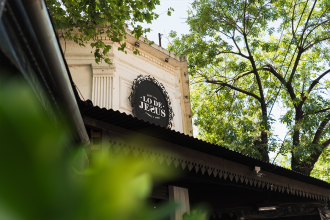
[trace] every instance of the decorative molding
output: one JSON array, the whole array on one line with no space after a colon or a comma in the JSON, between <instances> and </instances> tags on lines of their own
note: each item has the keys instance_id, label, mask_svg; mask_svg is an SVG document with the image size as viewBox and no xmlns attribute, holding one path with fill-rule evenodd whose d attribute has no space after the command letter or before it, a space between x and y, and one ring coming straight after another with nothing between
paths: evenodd
<instances>
[{"instance_id":1,"label":"decorative molding","mask_svg":"<svg viewBox=\"0 0 330 220\"><path fill-rule=\"evenodd\" d=\"M277 192L290 194L296 196L303 197L326 202L330 201L330 195L319 194L310 192L306 187L304 189L300 189L296 186L283 183L277 183L270 181L266 181L261 178L256 177L251 179L251 176L244 175L230 171L223 166L214 166L209 164L205 161L199 159L195 159L190 157L180 157L162 153L145 148L141 147L132 146L128 146L122 143L117 143L116 141L110 140L110 148L114 150L115 153L122 152L127 156L130 152L136 157L140 156L145 160L150 160L153 162L157 162L162 165L170 166L174 165L175 168L185 170L192 172L200 173L202 175L207 175L212 176L226 180L251 186L252 187L264 189Z\"/></svg>"},{"instance_id":2,"label":"decorative molding","mask_svg":"<svg viewBox=\"0 0 330 220\"><path fill-rule=\"evenodd\" d=\"M173 67L170 65L166 65L165 62L161 61L160 59L141 51L141 49L139 49L140 53L140 56L138 55L133 54L133 47L129 44L127 44L126 48L128 53L130 54L138 57L153 65L157 65L157 67L164 70L172 75L177 76L179 75L178 71L180 70L180 67ZM79 63L82 60L90 60L94 62L95 58L93 54L89 52L91 50L86 48L86 53L76 52L65 53L65 58L73 63L76 59ZM113 58L114 59L113 47L108 54L107 57L110 58L111 62L114 64ZM111 46L119 47L120 46L117 42ZM65 46L69 48L70 45ZM120 59L118 58L116 57L116 59ZM133 67L136 68L136 66Z\"/></svg>"},{"instance_id":3,"label":"decorative molding","mask_svg":"<svg viewBox=\"0 0 330 220\"><path fill-rule=\"evenodd\" d=\"M140 55L156 64L161 66L161 67L169 70L174 72L179 69L181 68L179 67L171 67L171 65L166 65L165 62L158 58L152 56L146 53L141 52L142 48L138 48L140 53ZM106 34L102 34L98 36L97 35L96 39L100 39L104 41L104 43L105 43L112 46L120 47L120 44L117 42L112 42L109 37L108 38ZM169 56L172 58L176 60L177 61L182 62L177 56L163 48L162 49L166 51L166 53L154 47L151 47L155 50L163 53L168 56L170 54L175 56ZM126 46L125 49L129 52L133 54L133 48L137 48L125 39ZM74 41L72 40L65 39L63 36L63 32L62 30L60 37L61 40L72 42L74 43ZM144 42L145 38L141 37L137 40ZM75 33L80 33L77 31L72 31L73 35ZM112 51L107 55L112 55L114 51ZM72 53L73 56L76 53ZM76 54L79 56L80 53ZM93 42L92 40L89 42Z\"/></svg>"},{"instance_id":4,"label":"decorative molding","mask_svg":"<svg viewBox=\"0 0 330 220\"><path fill-rule=\"evenodd\" d=\"M104 66L96 64L92 64L94 63L90 64L92 68L93 72L93 74L101 75L105 75L112 76L115 74L112 72L116 72L116 66L114 62L110 67L107 63L105 66Z\"/></svg>"},{"instance_id":5,"label":"decorative molding","mask_svg":"<svg viewBox=\"0 0 330 220\"><path fill-rule=\"evenodd\" d=\"M135 98L137 89L140 84L145 81L149 81L153 83L158 86L161 90L164 96L168 106L168 118L169 116L167 128L171 129L172 125L172 122L174 117L174 113L171 105L171 101L169 96L163 84L161 83L153 77L149 75L144 75L146 76L140 75L133 81L132 89L131 93L128 98L130 102L133 109L132 112L133 115L136 116L135 108Z\"/></svg>"},{"instance_id":6,"label":"decorative molding","mask_svg":"<svg viewBox=\"0 0 330 220\"><path fill-rule=\"evenodd\" d=\"M138 56L142 58L144 60L152 64L157 65L165 71L169 72L172 75L177 76L179 75L177 68L181 68L179 67L171 67L170 65L166 65L165 62L166 61L162 61L158 58L152 57L153 56L141 51L141 49L139 49L140 53L140 56L138 55L134 55L133 52L133 46L132 46L129 44L127 44L126 47L127 48L129 53L135 56ZM113 44L118 47L119 47L119 44L117 43Z\"/></svg>"}]
</instances>

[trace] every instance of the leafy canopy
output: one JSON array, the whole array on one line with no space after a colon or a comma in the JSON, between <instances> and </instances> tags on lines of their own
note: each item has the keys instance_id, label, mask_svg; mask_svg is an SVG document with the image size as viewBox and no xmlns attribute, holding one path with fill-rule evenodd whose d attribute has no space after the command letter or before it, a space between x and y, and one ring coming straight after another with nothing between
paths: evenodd
<instances>
[{"instance_id":1,"label":"leafy canopy","mask_svg":"<svg viewBox=\"0 0 330 220\"><path fill-rule=\"evenodd\" d=\"M178 37L175 32L171 32L172 42L168 49L179 55L187 55L192 89L191 95L194 123L198 128L200 138L215 143L224 145L248 155L272 162L269 157L270 152L277 154L289 155L292 169L309 175L322 153L327 156L330 142L330 103L328 90L330 85L329 76L330 3L326 0L316 1L260 0L195 0L192 4L192 9L188 11L188 22L191 33ZM284 140L280 140L275 134L274 123L277 119L287 126L288 132ZM274 110L276 105L280 106L284 114L279 117Z\"/></svg>"},{"instance_id":2,"label":"leafy canopy","mask_svg":"<svg viewBox=\"0 0 330 220\"><path fill-rule=\"evenodd\" d=\"M145 29L137 23L142 22L152 23L151 21L158 18L158 14L152 11L160 4L160 0L45 0L49 11L52 16L57 30L64 30L64 37L67 39L73 40L81 46L85 46L88 41L92 48L96 48L94 52L96 62L98 63L103 60L110 65L111 63L110 59L106 57L107 54L111 48L111 45L107 44L101 39L97 38L101 33L106 33L107 37L113 42L116 42L120 44L119 50L124 51L126 45L123 41L126 37L126 33L125 28L129 27L133 30L129 33L138 38L142 36L146 37L145 33L150 32L150 28ZM169 7L167 14L170 16L173 9ZM135 54L137 54L139 50L135 49Z\"/></svg>"}]
</instances>

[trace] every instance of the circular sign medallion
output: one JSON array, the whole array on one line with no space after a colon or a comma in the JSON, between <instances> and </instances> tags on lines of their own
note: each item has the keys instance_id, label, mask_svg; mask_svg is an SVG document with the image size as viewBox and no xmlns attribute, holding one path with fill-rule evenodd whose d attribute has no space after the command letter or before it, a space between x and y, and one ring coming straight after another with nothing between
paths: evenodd
<instances>
[{"instance_id":1,"label":"circular sign medallion","mask_svg":"<svg viewBox=\"0 0 330 220\"><path fill-rule=\"evenodd\" d=\"M148 75L147 76L139 75L133 82L132 91L129 97L129 100L133 109L132 113L136 117L164 127L171 128L174 114L171 107L171 102L167 93L164 86L153 77Z\"/></svg>"}]
</instances>

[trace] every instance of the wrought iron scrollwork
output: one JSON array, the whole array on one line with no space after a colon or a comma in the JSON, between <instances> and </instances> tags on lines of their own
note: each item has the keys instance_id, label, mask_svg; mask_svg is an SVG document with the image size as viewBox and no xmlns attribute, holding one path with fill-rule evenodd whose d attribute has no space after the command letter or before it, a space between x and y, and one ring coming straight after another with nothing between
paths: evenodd
<instances>
[{"instance_id":1,"label":"wrought iron scrollwork","mask_svg":"<svg viewBox=\"0 0 330 220\"><path fill-rule=\"evenodd\" d=\"M171 105L171 101L169 96L163 84L158 81L153 77L149 75L144 75L146 76L140 75L133 81L132 89L131 93L128 98L131 104L132 109L132 113L135 117L136 116L135 107L135 102L136 92L138 87L141 83L145 81L149 81L153 83L159 87L164 95L166 101L168 106L169 118L167 128L171 128L172 126L172 122L174 117L174 113L172 108Z\"/></svg>"}]
</instances>

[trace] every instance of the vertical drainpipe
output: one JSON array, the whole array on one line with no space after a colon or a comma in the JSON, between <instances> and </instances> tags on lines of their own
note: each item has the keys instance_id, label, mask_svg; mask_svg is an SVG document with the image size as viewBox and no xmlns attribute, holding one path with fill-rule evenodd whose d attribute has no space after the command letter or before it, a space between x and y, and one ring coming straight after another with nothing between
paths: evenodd
<instances>
[{"instance_id":1,"label":"vertical drainpipe","mask_svg":"<svg viewBox=\"0 0 330 220\"><path fill-rule=\"evenodd\" d=\"M73 126L76 142L84 145L88 145L90 141L83 122L70 80L59 46L46 6L44 0L22 0L23 3L32 25L42 49L52 74L54 80L57 87L60 98L61 103L64 110L73 123L74 127Z\"/></svg>"}]
</instances>

